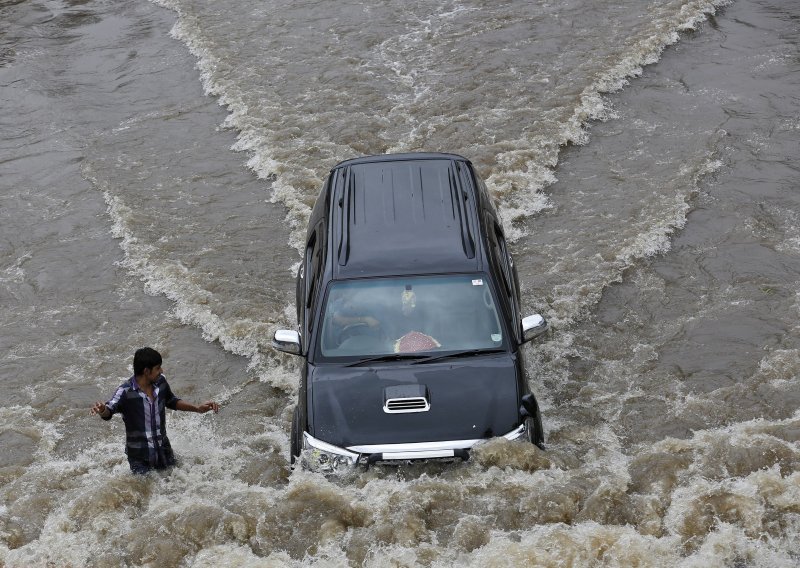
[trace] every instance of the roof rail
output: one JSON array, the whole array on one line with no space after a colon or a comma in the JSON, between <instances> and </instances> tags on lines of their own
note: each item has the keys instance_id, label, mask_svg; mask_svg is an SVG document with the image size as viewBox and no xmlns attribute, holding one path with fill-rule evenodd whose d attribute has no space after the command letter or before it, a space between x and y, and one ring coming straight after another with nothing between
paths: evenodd
<instances>
[{"instance_id":1,"label":"roof rail","mask_svg":"<svg viewBox=\"0 0 800 568\"><path fill-rule=\"evenodd\" d=\"M354 191L354 175L351 168L348 167L344 175L343 194L339 199L338 204L341 210L340 223L341 230L340 239L338 250L338 262L340 266L346 265L349 257L350 249L349 241L350 235L350 226L352 211L352 203Z\"/></svg>"},{"instance_id":2,"label":"roof rail","mask_svg":"<svg viewBox=\"0 0 800 568\"><path fill-rule=\"evenodd\" d=\"M475 242L471 225L469 221L469 216L464 203L469 197L468 193L462 188L459 175L457 175L456 168L460 174L460 169L453 160L448 170L448 176L450 184L451 194L457 207L458 219L460 226L460 234L463 248L467 258L474 258L475 254Z\"/></svg>"}]
</instances>

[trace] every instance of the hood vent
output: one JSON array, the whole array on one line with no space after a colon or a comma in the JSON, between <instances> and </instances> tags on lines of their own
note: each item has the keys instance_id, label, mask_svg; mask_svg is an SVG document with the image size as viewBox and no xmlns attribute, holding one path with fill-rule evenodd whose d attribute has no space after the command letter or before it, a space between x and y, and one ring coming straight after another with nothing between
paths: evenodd
<instances>
[{"instance_id":1,"label":"hood vent","mask_svg":"<svg viewBox=\"0 0 800 568\"><path fill-rule=\"evenodd\" d=\"M424 385L400 385L402 386L387 387L384 391L384 405L383 410L387 413L402 413L425 412L431 409L427 389Z\"/></svg>"}]
</instances>

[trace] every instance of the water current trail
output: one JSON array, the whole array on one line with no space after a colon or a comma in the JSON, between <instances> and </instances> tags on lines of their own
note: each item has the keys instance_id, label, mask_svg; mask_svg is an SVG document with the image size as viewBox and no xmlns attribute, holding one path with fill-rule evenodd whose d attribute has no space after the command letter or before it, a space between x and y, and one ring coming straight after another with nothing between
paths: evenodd
<instances>
[{"instance_id":1,"label":"water current trail","mask_svg":"<svg viewBox=\"0 0 800 568\"><path fill-rule=\"evenodd\" d=\"M320 3L237 0L226 5L195 0L124 3L113 0L0 1L0 396L0 566L344 566L796 566L800 560L800 242L798 57L800 8L779 0L728 3L699 0L487 3L476 0ZM458 152L473 160L496 198L513 243L527 310L546 314L554 331L527 350L532 388L542 401L549 450L496 441L484 444L467 464L374 469L335 479L289 469L287 435L298 378L296 361L267 347L273 329L293 326L293 276L306 218L327 170L339 160L362 154L425 149ZM223 407L219 416L172 413L167 422L181 463L168 474L133 479L122 452L123 424L88 417L88 408L127 376L132 352L145 343L161 349L172 388L190 401L218 398Z\"/></svg>"}]
</instances>

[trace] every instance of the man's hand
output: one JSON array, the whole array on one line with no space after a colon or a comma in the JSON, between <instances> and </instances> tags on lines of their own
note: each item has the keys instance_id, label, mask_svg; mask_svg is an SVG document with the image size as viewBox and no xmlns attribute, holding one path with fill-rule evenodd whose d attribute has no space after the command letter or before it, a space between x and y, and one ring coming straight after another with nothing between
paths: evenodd
<instances>
[{"instance_id":1,"label":"man's hand","mask_svg":"<svg viewBox=\"0 0 800 568\"><path fill-rule=\"evenodd\" d=\"M91 415L99 415L102 417L106 416L107 408L103 402L97 401L91 409L90 412Z\"/></svg>"},{"instance_id":2,"label":"man's hand","mask_svg":"<svg viewBox=\"0 0 800 568\"><path fill-rule=\"evenodd\" d=\"M205 413L211 410L215 413L218 413L219 409L219 405L213 401L206 401L197 407L199 413Z\"/></svg>"}]
</instances>

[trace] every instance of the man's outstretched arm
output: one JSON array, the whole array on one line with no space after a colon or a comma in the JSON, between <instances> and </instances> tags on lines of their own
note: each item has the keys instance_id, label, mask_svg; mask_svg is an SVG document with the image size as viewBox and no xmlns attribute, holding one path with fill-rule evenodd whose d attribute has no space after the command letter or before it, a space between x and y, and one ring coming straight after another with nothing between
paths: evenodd
<instances>
[{"instance_id":1,"label":"man's outstretched arm","mask_svg":"<svg viewBox=\"0 0 800 568\"><path fill-rule=\"evenodd\" d=\"M219 410L219 405L213 401L207 401L199 405L195 405L187 402L181 399L179 399L176 404L175 409L181 411L185 411L201 413L205 413L212 410L216 414Z\"/></svg>"},{"instance_id":2,"label":"man's outstretched arm","mask_svg":"<svg viewBox=\"0 0 800 568\"><path fill-rule=\"evenodd\" d=\"M95 415L99 415L104 420L110 420L113 414L117 411L122 399L125 390L123 386L120 386L116 391L113 397L105 403L97 401L90 410L90 414Z\"/></svg>"}]
</instances>

